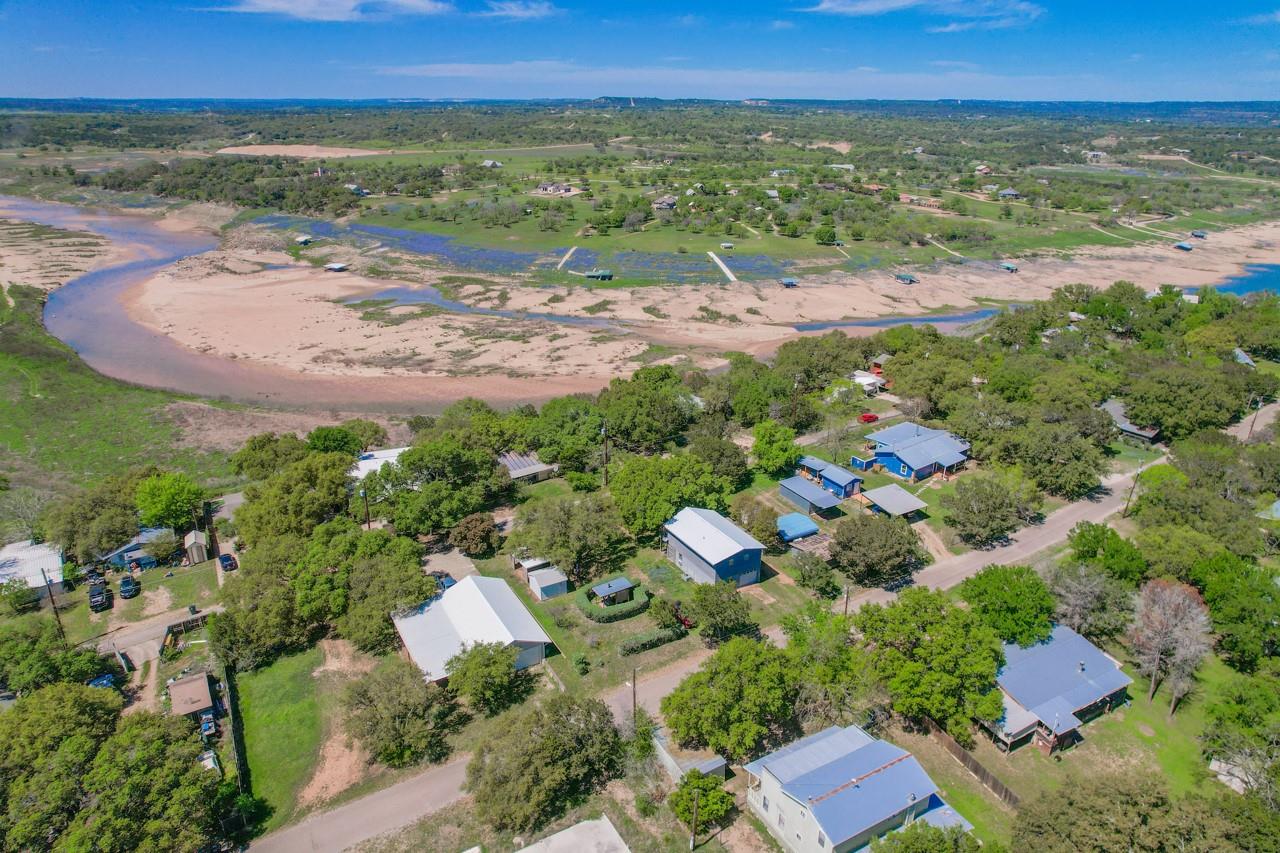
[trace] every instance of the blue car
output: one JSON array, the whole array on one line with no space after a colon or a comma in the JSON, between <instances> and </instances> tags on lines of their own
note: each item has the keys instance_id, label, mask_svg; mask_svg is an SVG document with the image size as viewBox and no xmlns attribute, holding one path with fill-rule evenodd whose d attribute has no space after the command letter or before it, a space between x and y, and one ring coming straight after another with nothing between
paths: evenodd
<instances>
[{"instance_id":1,"label":"blue car","mask_svg":"<svg viewBox=\"0 0 1280 853\"><path fill-rule=\"evenodd\" d=\"M432 572L430 576L436 580L439 591L442 592L446 591L458 582L446 572L440 571L436 572Z\"/></svg>"}]
</instances>

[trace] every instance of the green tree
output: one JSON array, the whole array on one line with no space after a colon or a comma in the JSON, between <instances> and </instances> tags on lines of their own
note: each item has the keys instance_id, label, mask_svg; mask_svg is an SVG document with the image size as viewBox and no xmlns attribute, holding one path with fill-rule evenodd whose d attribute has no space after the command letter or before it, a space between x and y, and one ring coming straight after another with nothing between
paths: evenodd
<instances>
[{"instance_id":1,"label":"green tree","mask_svg":"<svg viewBox=\"0 0 1280 853\"><path fill-rule=\"evenodd\" d=\"M869 710L887 703L887 695L877 676L871 656L852 642L852 617L834 613L818 602L811 602L804 609L783 618L782 627L787 639L785 654L791 659L799 685L796 710L804 724L835 725L866 724Z\"/></svg>"},{"instance_id":2,"label":"green tree","mask_svg":"<svg viewBox=\"0 0 1280 853\"><path fill-rule=\"evenodd\" d=\"M611 479L610 488L623 521L635 536L643 539L652 538L679 509L687 506L698 507L723 512L726 507L730 488L729 483L715 474L705 462L686 454L667 457L629 457Z\"/></svg>"},{"instance_id":3,"label":"green tree","mask_svg":"<svg viewBox=\"0 0 1280 853\"><path fill-rule=\"evenodd\" d=\"M667 802L677 818L687 826L704 829L719 826L727 820L735 809L735 798L724 788L723 781L716 777L705 774L694 768L684 775L676 789L668 795ZM697 813L697 827L693 827L695 800Z\"/></svg>"},{"instance_id":4,"label":"green tree","mask_svg":"<svg viewBox=\"0 0 1280 853\"><path fill-rule=\"evenodd\" d=\"M277 434L272 431L251 436L231 457L232 466L236 473L252 480L262 480L276 473L286 466L301 459L311 450L307 444L292 433Z\"/></svg>"},{"instance_id":5,"label":"green tree","mask_svg":"<svg viewBox=\"0 0 1280 853\"><path fill-rule=\"evenodd\" d=\"M727 439L706 435L696 437L690 444L689 452L709 465L715 474L729 482L732 489L736 490L742 488L750 482L750 469L745 452L735 443Z\"/></svg>"},{"instance_id":6,"label":"green tree","mask_svg":"<svg viewBox=\"0 0 1280 853\"><path fill-rule=\"evenodd\" d=\"M841 592L841 585L832 566L816 555L802 552L795 555L794 560L797 584L815 593L818 597L828 599L835 598Z\"/></svg>"},{"instance_id":7,"label":"green tree","mask_svg":"<svg viewBox=\"0 0 1280 853\"><path fill-rule=\"evenodd\" d=\"M864 606L854 617L854 624L863 635L864 646L871 653L879 675L889 690L895 711L910 718L930 717L963 744L972 742L972 720L996 720L1002 713L1002 698L996 684L996 675L1004 659L999 637L974 614L951 603L943 593L921 588L905 589L894 603L885 606L874 604Z\"/></svg>"},{"instance_id":8,"label":"green tree","mask_svg":"<svg viewBox=\"0 0 1280 853\"><path fill-rule=\"evenodd\" d=\"M696 585L690 603L690 613L697 625L698 634L707 642L718 644L734 636L759 632L759 626L751 616L750 609L744 597L739 594L734 584L729 582Z\"/></svg>"},{"instance_id":9,"label":"green tree","mask_svg":"<svg viewBox=\"0 0 1280 853\"><path fill-rule=\"evenodd\" d=\"M519 524L514 539L539 557L555 562L577 585L619 568L632 548L630 539L622 525L622 520L612 500L606 495L588 494L561 497L523 504L518 511Z\"/></svg>"},{"instance_id":10,"label":"green tree","mask_svg":"<svg viewBox=\"0 0 1280 853\"><path fill-rule=\"evenodd\" d=\"M758 469L770 475L777 475L790 472L795 466L801 455L800 449L795 445L796 431L771 420L764 420L756 424L753 429L753 437L752 456Z\"/></svg>"},{"instance_id":11,"label":"green tree","mask_svg":"<svg viewBox=\"0 0 1280 853\"><path fill-rule=\"evenodd\" d=\"M831 563L855 582L864 586L887 582L907 576L927 562L928 557L911 527L904 519L895 519L882 515L856 514L844 519L836 526L831 549Z\"/></svg>"},{"instance_id":12,"label":"green tree","mask_svg":"<svg viewBox=\"0 0 1280 853\"><path fill-rule=\"evenodd\" d=\"M449 531L449 543L468 557L483 557L491 555L500 547L501 539L495 523L493 514L489 512L480 512L464 517Z\"/></svg>"},{"instance_id":13,"label":"green tree","mask_svg":"<svg viewBox=\"0 0 1280 853\"><path fill-rule=\"evenodd\" d=\"M339 453L353 457L359 455L364 449L364 444L361 438L346 428L337 426L322 426L314 429L307 435L307 444L311 451L323 453Z\"/></svg>"},{"instance_id":14,"label":"green tree","mask_svg":"<svg viewBox=\"0 0 1280 853\"><path fill-rule=\"evenodd\" d=\"M940 502L947 513L947 523L964 541L977 546L984 546L1004 539L1038 511L1043 502L1033 488L1029 494L1015 490L1006 478L982 474L960 479L952 493L943 495Z\"/></svg>"},{"instance_id":15,"label":"green tree","mask_svg":"<svg viewBox=\"0 0 1280 853\"><path fill-rule=\"evenodd\" d=\"M114 733L102 742L83 781L86 806L79 811L58 845L65 849L128 853L135 851L197 851L205 849L221 835L220 821L230 806L231 788L223 788L220 778L203 767L197 757L204 749L190 722L182 717L163 717L149 712L122 717Z\"/></svg>"},{"instance_id":16,"label":"green tree","mask_svg":"<svg viewBox=\"0 0 1280 853\"><path fill-rule=\"evenodd\" d=\"M971 834L958 826L938 827L921 820L874 840L871 845L871 853L980 853L984 848Z\"/></svg>"},{"instance_id":17,"label":"green tree","mask_svg":"<svg viewBox=\"0 0 1280 853\"><path fill-rule=\"evenodd\" d=\"M610 438L621 447L638 452L653 453L674 438L691 422L694 410L693 403L681 386L678 374L668 365L642 367L628 379L615 378L599 396L598 405L605 421Z\"/></svg>"},{"instance_id":18,"label":"green tree","mask_svg":"<svg viewBox=\"0 0 1280 853\"><path fill-rule=\"evenodd\" d=\"M1073 559L1080 562L1088 562L1096 565L1112 578L1135 587L1145 578L1148 570L1147 562L1138 548L1107 525L1088 522L1081 522L1072 529L1069 539Z\"/></svg>"},{"instance_id":19,"label":"green tree","mask_svg":"<svg viewBox=\"0 0 1280 853\"><path fill-rule=\"evenodd\" d=\"M363 651L379 654L396 647L398 636L391 618L392 613L421 603L437 594L437 584L434 578L425 575L421 569L421 547L405 537L394 537L383 552L354 560L350 569L347 607L337 622L340 633Z\"/></svg>"},{"instance_id":20,"label":"green tree","mask_svg":"<svg viewBox=\"0 0 1280 853\"><path fill-rule=\"evenodd\" d=\"M28 620L0 623L0 684L22 696L49 685L62 682L81 683L107 672L121 673L114 659L101 657L95 649L72 646L62 640L52 619L42 617Z\"/></svg>"},{"instance_id":21,"label":"green tree","mask_svg":"<svg viewBox=\"0 0 1280 853\"><path fill-rule=\"evenodd\" d=\"M791 664L784 653L768 642L739 636L722 645L697 671L686 678L661 704L662 713L676 740L683 744L707 748L737 760L758 754L765 748L799 733L795 707L798 689Z\"/></svg>"},{"instance_id":22,"label":"green tree","mask_svg":"<svg viewBox=\"0 0 1280 853\"><path fill-rule=\"evenodd\" d=\"M108 478L84 490L57 501L49 506L41 522L41 530L46 540L61 547L69 557L82 564L90 562L127 541L138 533L138 515L135 498L139 483L161 472L153 467L134 469L125 474Z\"/></svg>"},{"instance_id":23,"label":"green tree","mask_svg":"<svg viewBox=\"0 0 1280 853\"><path fill-rule=\"evenodd\" d=\"M769 550L775 548L779 542L779 537L777 523L779 515L775 509L759 497L745 493L736 495L732 500L730 506L732 519Z\"/></svg>"},{"instance_id":24,"label":"green tree","mask_svg":"<svg viewBox=\"0 0 1280 853\"><path fill-rule=\"evenodd\" d=\"M382 425L370 420L357 418L348 420L340 424L340 428L355 436L361 445L361 452L385 445L388 440L388 435L386 430Z\"/></svg>"},{"instance_id":25,"label":"green tree","mask_svg":"<svg viewBox=\"0 0 1280 853\"><path fill-rule=\"evenodd\" d=\"M424 761L439 762L449 755L448 735L461 721L456 703L449 691L425 681L420 670L414 664L397 657L389 657L380 663L374 670L347 686L343 699L346 731L361 743L376 760L393 767L404 767Z\"/></svg>"},{"instance_id":26,"label":"green tree","mask_svg":"<svg viewBox=\"0 0 1280 853\"><path fill-rule=\"evenodd\" d=\"M1011 566L991 565L964 581L960 587L960 594L974 612L1005 642L1015 642L1024 647L1031 646L1048 638L1052 631L1055 600L1047 585L1034 570L1027 566Z\"/></svg>"},{"instance_id":27,"label":"green tree","mask_svg":"<svg viewBox=\"0 0 1280 853\"><path fill-rule=\"evenodd\" d=\"M85 796L85 778L101 743L113 733L124 702L118 692L76 684L56 684L24 696L8 711L0 715L0 841L6 851L48 849L60 838L83 805Z\"/></svg>"},{"instance_id":28,"label":"green tree","mask_svg":"<svg viewBox=\"0 0 1280 853\"><path fill-rule=\"evenodd\" d=\"M450 687L468 700L469 705L490 717L521 701L527 696L530 679L516 668L519 647L495 643L478 643L467 647L449 659L446 664Z\"/></svg>"},{"instance_id":29,"label":"green tree","mask_svg":"<svg viewBox=\"0 0 1280 853\"><path fill-rule=\"evenodd\" d=\"M264 482L250 485L245 491L246 502L236 511L235 520L240 539L251 548L267 539L285 536L306 537L320 524L332 518L347 506L350 458L340 453L314 453L287 466Z\"/></svg>"},{"instance_id":30,"label":"green tree","mask_svg":"<svg viewBox=\"0 0 1280 853\"><path fill-rule=\"evenodd\" d=\"M604 416L592 400L583 396L567 396L552 399L545 404L529 428L529 439L542 461L548 464L557 464L565 471L583 471L592 466L603 447Z\"/></svg>"},{"instance_id":31,"label":"green tree","mask_svg":"<svg viewBox=\"0 0 1280 853\"><path fill-rule=\"evenodd\" d=\"M1100 485L1102 474L1107 470L1107 462L1096 445L1078 432L1072 424L1049 424L1033 422L1018 430L1010 439L1003 455L1007 461L1017 463L1039 488L1050 494L1073 500L1079 499Z\"/></svg>"},{"instance_id":32,"label":"green tree","mask_svg":"<svg viewBox=\"0 0 1280 853\"><path fill-rule=\"evenodd\" d=\"M833 245L837 240L837 234L835 228L830 225L822 225L815 229L814 234L815 242L819 245Z\"/></svg>"},{"instance_id":33,"label":"green tree","mask_svg":"<svg viewBox=\"0 0 1280 853\"><path fill-rule=\"evenodd\" d=\"M474 797L476 813L485 822L503 831L522 832L537 829L578 803L621 771L624 747L608 707L598 699L582 698L557 693L547 700L516 715L491 737L481 741L467 767L466 789Z\"/></svg>"},{"instance_id":34,"label":"green tree","mask_svg":"<svg viewBox=\"0 0 1280 853\"><path fill-rule=\"evenodd\" d=\"M41 595L38 589L30 587L25 579L20 577L14 577L0 584L0 600L11 613L16 616L33 608L41 600Z\"/></svg>"},{"instance_id":35,"label":"green tree","mask_svg":"<svg viewBox=\"0 0 1280 853\"><path fill-rule=\"evenodd\" d=\"M511 494L511 481L505 469L499 465L493 450L467 446L456 434L449 433L420 443L404 453L396 461L367 476L362 485L370 499L380 509L386 509L397 530L405 535L427 535L448 529L468 515L494 506Z\"/></svg>"}]
</instances>

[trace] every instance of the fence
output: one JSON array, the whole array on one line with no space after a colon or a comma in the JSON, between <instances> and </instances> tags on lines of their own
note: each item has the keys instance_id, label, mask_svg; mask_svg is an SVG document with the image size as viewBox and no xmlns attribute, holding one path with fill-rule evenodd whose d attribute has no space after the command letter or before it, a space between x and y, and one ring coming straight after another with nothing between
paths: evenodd
<instances>
[{"instance_id":1,"label":"fence","mask_svg":"<svg viewBox=\"0 0 1280 853\"><path fill-rule=\"evenodd\" d=\"M993 794L1012 807L1018 808L1020 804L1019 796L990 771L932 720L926 718L926 724L931 736L939 743L983 784Z\"/></svg>"},{"instance_id":2,"label":"fence","mask_svg":"<svg viewBox=\"0 0 1280 853\"><path fill-rule=\"evenodd\" d=\"M162 645L162 649L167 649L177 641L178 637L202 627L206 624L209 614L206 612L167 626Z\"/></svg>"}]
</instances>

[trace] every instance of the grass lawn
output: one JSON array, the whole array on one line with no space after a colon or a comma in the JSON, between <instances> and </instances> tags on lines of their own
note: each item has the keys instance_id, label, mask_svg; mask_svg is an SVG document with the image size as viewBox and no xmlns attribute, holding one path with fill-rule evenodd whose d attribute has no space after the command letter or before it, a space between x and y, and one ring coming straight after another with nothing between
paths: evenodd
<instances>
[{"instance_id":1,"label":"grass lawn","mask_svg":"<svg viewBox=\"0 0 1280 853\"><path fill-rule=\"evenodd\" d=\"M244 740L253 792L270 806L272 814L263 828L268 832L286 823L295 813L297 796L310 777L317 759L323 734L323 724L316 680L312 674L323 659L318 647L281 659L263 669L238 676L239 709L244 731Z\"/></svg>"},{"instance_id":2,"label":"grass lawn","mask_svg":"<svg viewBox=\"0 0 1280 853\"><path fill-rule=\"evenodd\" d=\"M1146 445L1141 445L1120 440L1116 440L1109 445L1111 453L1111 470L1115 473L1127 473L1135 470L1159 457L1162 453L1159 449Z\"/></svg>"},{"instance_id":3,"label":"grass lawn","mask_svg":"<svg viewBox=\"0 0 1280 853\"><path fill-rule=\"evenodd\" d=\"M45 332L41 323L41 294L32 288L8 287L14 305L0 299L0 398L6 400L0 420L0 466L16 485L29 485L41 491L60 490L137 466L153 464L189 473L199 481L212 484L231 480L227 454L219 452L204 452L178 446L178 430L163 413L167 405L181 398L171 393L132 386L105 377L89 369L72 350Z\"/></svg>"},{"instance_id":4,"label":"grass lawn","mask_svg":"<svg viewBox=\"0 0 1280 853\"><path fill-rule=\"evenodd\" d=\"M203 610L218 600L216 569L214 561L208 561L189 567L178 567L171 569L152 569L141 573L142 593L135 598L124 600L117 595L115 607L115 618L132 622L144 618L144 609L150 608L153 613L162 612L193 604ZM172 571L173 577L165 577L166 573Z\"/></svg>"}]
</instances>

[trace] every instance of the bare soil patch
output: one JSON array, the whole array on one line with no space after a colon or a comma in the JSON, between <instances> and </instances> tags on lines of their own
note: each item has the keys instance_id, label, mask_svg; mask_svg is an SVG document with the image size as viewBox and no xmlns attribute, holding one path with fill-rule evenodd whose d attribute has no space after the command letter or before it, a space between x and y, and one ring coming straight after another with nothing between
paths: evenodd
<instances>
[{"instance_id":1,"label":"bare soil patch","mask_svg":"<svg viewBox=\"0 0 1280 853\"><path fill-rule=\"evenodd\" d=\"M141 674L143 670L136 670L131 676L129 688L131 700L124 710L125 714L149 711L159 711L160 707L159 697L156 690L159 667L152 661L145 664L146 668L145 677Z\"/></svg>"},{"instance_id":2,"label":"bare soil patch","mask_svg":"<svg viewBox=\"0 0 1280 853\"><path fill-rule=\"evenodd\" d=\"M317 426L332 424L353 417L365 417L379 422L388 432L390 446L401 446L410 440L411 434L403 423L369 415L337 412L296 412L251 408L225 408L192 401L178 401L166 407L165 414L180 431L180 446L214 450L233 451L241 447L250 436L263 432L292 433L301 437Z\"/></svg>"},{"instance_id":3,"label":"bare soil patch","mask_svg":"<svg viewBox=\"0 0 1280 853\"><path fill-rule=\"evenodd\" d=\"M147 617L165 613L173 608L173 597L171 591L166 587L158 587L144 591L144 607L142 615Z\"/></svg>"},{"instance_id":4,"label":"bare soil patch","mask_svg":"<svg viewBox=\"0 0 1280 853\"><path fill-rule=\"evenodd\" d=\"M328 715L325 737L313 775L299 795L299 807L306 807L331 799L366 777L370 771L370 756L359 743L348 738L343 728L341 713L335 707ZM341 683L370 671L377 664L374 659L357 651L348 641L339 639L323 639L319 643L323 656L323 663L313 671L313 676Z\"/></svg>"}]
</instances>

